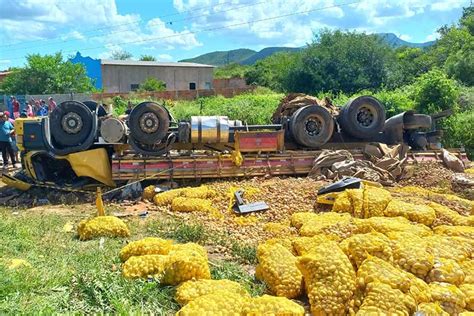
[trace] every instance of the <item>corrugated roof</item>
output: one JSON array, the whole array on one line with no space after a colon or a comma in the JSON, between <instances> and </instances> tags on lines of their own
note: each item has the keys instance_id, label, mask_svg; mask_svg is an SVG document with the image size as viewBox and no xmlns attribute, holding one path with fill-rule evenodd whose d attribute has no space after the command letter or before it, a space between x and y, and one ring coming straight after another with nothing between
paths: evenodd
<instances>
[{"instance_id":1,"label":"corrugated roof","mask_svg":"<svg viewBox=\"0 0 474 316\"><path fill-rule=\"evenodd\" d=\"M196 63L184 62L164 62L144 61L122 60L101 60L101 65L114 65L137 66L149 66L172 67L195 67L210 68L214 68L214 66L210 65Z\"/></svg>"}]
</instances>

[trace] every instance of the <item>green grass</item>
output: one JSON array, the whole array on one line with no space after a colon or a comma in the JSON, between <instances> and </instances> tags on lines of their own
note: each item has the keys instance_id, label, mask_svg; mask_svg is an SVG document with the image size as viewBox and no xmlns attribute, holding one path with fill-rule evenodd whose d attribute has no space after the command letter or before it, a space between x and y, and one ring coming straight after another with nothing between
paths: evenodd
<instances>
[{"instance_id":1,"label":"green grass","mask_svg":"<svg viewBox=\"0 0 474 316\"><path fill-rule=\"evenodd\" d=\"M101 247L99 240L79 241L73 232L63 232L62 227L69 221L78 222L78 218L56 215L36 215L26 210L17 215L12 215L10 210L0 209L0 314L21 314L88 313L147 314L169 315L175 313L179 307L173 299L175 288L143 280L126 280L121 275L118 254L125 243L125 239L106 238ZM205 243L209 234L200 224L184 224L175 219L164 220L135 218L127 221L132 233L130 241L147 236L161 236L178 240L184 242L189 241ZM254 296L265 291L262 283L255 283L252 277L237 264L224 261L210 263L213 278L227 278L241 282ZM32 266L12 270L8 269L6 264L11 258L26 259Z\"/></svg>"}]
</instances>

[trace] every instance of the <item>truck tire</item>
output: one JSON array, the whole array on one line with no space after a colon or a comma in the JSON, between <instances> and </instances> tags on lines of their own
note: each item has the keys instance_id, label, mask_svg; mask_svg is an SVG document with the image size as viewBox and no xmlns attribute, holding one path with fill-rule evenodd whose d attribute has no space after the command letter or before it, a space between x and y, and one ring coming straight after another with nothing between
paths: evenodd
<instances>
[{"instance_id":1,"label":"truck tire","mask_svg":"<svg viewBox=\"0 0 474 316\"><path fill-rule=\"evenodd\" d=\"M361 96L347 102L342 109L338 119L342 131L356 138L365 139L372 137L383 130L385 119L385 110L378 100L370 96Z\"/></svg>"},{"instance_id":2,"label":"truck tire","mask_svg":"<svg viewBox=\"0 0 474 316\"><path fill-rule=\"evenodd\" d=\"M102 117L107 115L107 113L104 107L101 104L97 109L98 104L97 102L90 100L82 102L92 111L92 112L97 110L97 115L98 117Z\"/></svg>"},{"instance_id":3,"label":"truck tire","mask_svg":"<svg viewBox=\"0 0 474 316\"><path fill-rule=\"evenodd\" d=\"M65 101L55 108L50 115L50 127L51 135L58 144L65 147L76 146L83 144L85 141L89 139L91 134L95 135L97 131L92 129L94 129L93 124L94 116L87 106L80 102L76 101Z\"/></svg>"},{"instance_id":4,"label":"truck tire","mask_svg":"<svg viewBox=\"0 0 474 316\"><path fill-rule=\"evenodd\" d=\"M157 143L165 137L168 131L170 122L169 116L167 110L162 106L153 102L142 102L135 107L131 112L129 116L129 125L131 134L134 139L144 144L151 145Z\"/></svg>"},{"instance_id":5,"label":"truck tire","mask_svg":"<svg viewBox=\"0 0 474 316\"><path fill-rule=\"evenodd\" d=\"M290 130L291 134L297 143L306 147L313 148L317 148L325 144L329 140L333 133L334 129L334 119L330 113L324 107L313 105L309 105L299 109L291 116L290 123Z\"/></svg>"}]
</instances>

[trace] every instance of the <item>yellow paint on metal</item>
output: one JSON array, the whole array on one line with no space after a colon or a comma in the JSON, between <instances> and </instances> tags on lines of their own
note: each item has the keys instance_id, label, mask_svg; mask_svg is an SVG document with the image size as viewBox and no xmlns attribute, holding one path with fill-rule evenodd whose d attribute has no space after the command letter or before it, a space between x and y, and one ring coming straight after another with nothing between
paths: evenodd
<instances>
[{"instance_id":1,"label":"yellow paint on metal","mask_svg":"<svg viewBox=\"0 0 474 316\"><path fill-rule=\"evenodd\" d=\"M105 184L110 187L115 187L115 183L112 179L112 174L111 167L107 153L104 148L99 148L76 153L69 154L63 157L55 157L61 159L66 159L70 164L73 170L77 176L85 176L90 177L100 182Z\"/></svg>"},{"instance_id":2,"label":"yellow paint on metal","mask_svg":"<svg viewBox=\"0 0 474 316\"><path fill-rule=\"evenodd\" d=\"M6 174L4 174L1 179L1 181L5 183L7 186L12 187L18 189L22 191L26 191L30 189L31 188L31 184L25 182L15 178Z\"/></svg>"},{"instance_id":3,"label":"yellow paint on metal","mask_svg":"<svg viewBox=\"0 0 474 316\"><path fill-rule=\"evenodd\" d=\"M104 204L102 198L102 192L100 187L97 187L96 194L96 200L97 216L105 216L105 211Z\"/></svg>"},{"instance_id":4,"label":"yellow paint on metal","mask_svg":"<svg viewBox=\"0 0 474 316\"><path fill-rule=\"evenodd\" d=\"M22 151L24 150L23 144L25 142L23 141L24 137L24 123L27 122L37 122L41 120L43 118L17 118L15 121L15 131L17 143L17 146L21 152Z\"/></svg>"}]
</instances>

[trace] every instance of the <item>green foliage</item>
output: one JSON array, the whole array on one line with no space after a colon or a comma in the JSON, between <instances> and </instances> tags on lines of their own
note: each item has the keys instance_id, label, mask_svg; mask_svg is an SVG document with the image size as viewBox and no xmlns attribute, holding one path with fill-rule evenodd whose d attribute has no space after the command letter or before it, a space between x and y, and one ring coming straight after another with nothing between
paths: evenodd
<instances>
[{"instance_id":1,"label":"green foliage","mask_svg":"<svg viewBox=\"0 0 474 316\"><path fill-rule=\"evenodd\" d=\"M383 105L385 109L386 113L386 117L388 118L404 111L410 110L415 107L415 103L411 97L410 97L409 93L406 88L405 89L387 90L383 89L374 94L373 94Z\"/></svg>"},{"instance_id":2,"label":"green foliage","mask_svg":"<svg viewBox=\"0 0 474 316\"><path fill-rule=\"evenodd\" d=\"M115 116L118 116L124 114L127 108L127 104L129 104L119 96L116 96L112 98L113 110Z\"/></svg>"},{"instance_id":3,"label":"green foliage","mask_svg":"<svg viewBox=\"0 0 474 316\"><path fill-rule=\"evenodd\" d=\"M181 60L183 62L192 62L212 65L219 66L227 65L233 63L239 63L254 55L256 52L250 49L235 49L237 50L223 51L218 51L209 53L193 58Z\"/></svg>"},{"instance_id":4,"label":"green foliage","mask_svg":"<svg viewBox=\"0 0 474 316\"><path fill-rule=\"evenodd\" d=\"M112 51L111 58L113 60L128 60L132 58L133 56L130 52L122 50L117 50L113 52Z\"/></svg>"},{"instance_id":5,"label":"green foliage","mask_svg":"<svg viewBox=\"0 0 474 316\"><path fill-rule=\"evenodd\" d=\"M237 63L231 63L231 64L215 68L214 71L214 78L218 79L239 78L243 78L246 72L250 67L250 66L241 65Z\"/></svg>"},{"instance_id":6,"label":"green foliage","mask_svg":"<svg viewBox=\"0 0 474 316\"><path fill-rule=\"evenodd\" d=\"M450 109L456 110L456 105L459 95L459 89L457 83L453 80L448 78L445 73L438 69L434 69L416 79L412 87L413 91L413 98L416 110L421 113L431 114L445 110Z\"/></svg>"},{"instance_id":7,"label":"green foliage","mask_svg":"<svg viewBox=\"0 0 474 316\"><path fill-rule=\"evenodd\" d=\"M140 59L138 60L143 61L155 61L157 60L156 57L155 57L151 55L141 55Z\"/></svg>"},{"instance_id":8,"label":"green foliage","mask_svg":"<svg viewBox=\"0 0 474 316\"><path fill-rule=\"evenodd\" d=\"M166 83L153 77L148 77L144 82L140 84L139 92L150 92L165 91L166 89Z\"/></svg>"},{"instance_id":9,"label":"green foliage","mask_svg":"<svg viewBox=\"0 0 474 316\"><path fill-rule=\"evenodd\" d=\"M469 156L470 159L474 159L474 105L469 110L457 114L447 119L445 126L446 131L444 135L443 140L445 146L451 148L455 148L464 147Z\"/></svg>"},{"instance_id":10,"label":"green foliage","mask_svg":"<svg viewBox=\"0 0 474 316\"><path fill-rule=\"evenodd\" d=\"M434 66L432 61L423 49L419 48L402 47L395 50L395 55L396 59L393 65L393 68L389 75L389 79L387 85L388 87L393 88L400 87L407 84L411 84L414 80L417 77L424 73L428 72Z\"/></svg>"},{"instance_id":11,"label":"green foliage","mask_svg":"<svg viewBox=\"0 0 474 316\"><path fill-rule=\"evenodd\" d=\"M467 85L472 86L474 85L474 36L470 36L470 40L466 43L457 51L451 54L447 59L445 65L446 70L449 75L454 78Z\"/></svg>"},{"instance_id":12,"label":"green foliage","mask_svg":"<svg viewBox=\"0 0 474 316\"><path fill-rule=\"evenodd\" d=\"M26 67L13 69L11 74L4 79L0 84L0 90L8 94L46 94L78 92L89 92L93 90L93 86L89 77L87 77L84 66L80 64L74 64L69 61L64 61L61 53L57 53L53 55L41 55L37 54L27 55Z\"/></svg>"},{"instance_id":13,"label":"green foliage","mask_svg":"<svg viewBox=\"0 0 474 316\"><path fill-rule=\"evenodd\" d=\"M241 262L251 264L255 264L258 262L257 257L257 251L256 247L249 245L236 242L235 241L232 245L231 250L233 256L238 260Z\"/></svg>"},{"instance_id":14,"label":"green foliage","mask_svg":"<svg viewBox=\"0 0 474 316\"><path fill-rule=\"evenodd\" d=\"M324 30L316 36L314 42L306 49L302 53L297 63L290 71L284 82L285 91L312 93L322 91L354 93L363 89L379 89L387 80L389 71L394 59L393 50L376 35L368 35L361 33Z\"/></svg>"}]
</instances>

